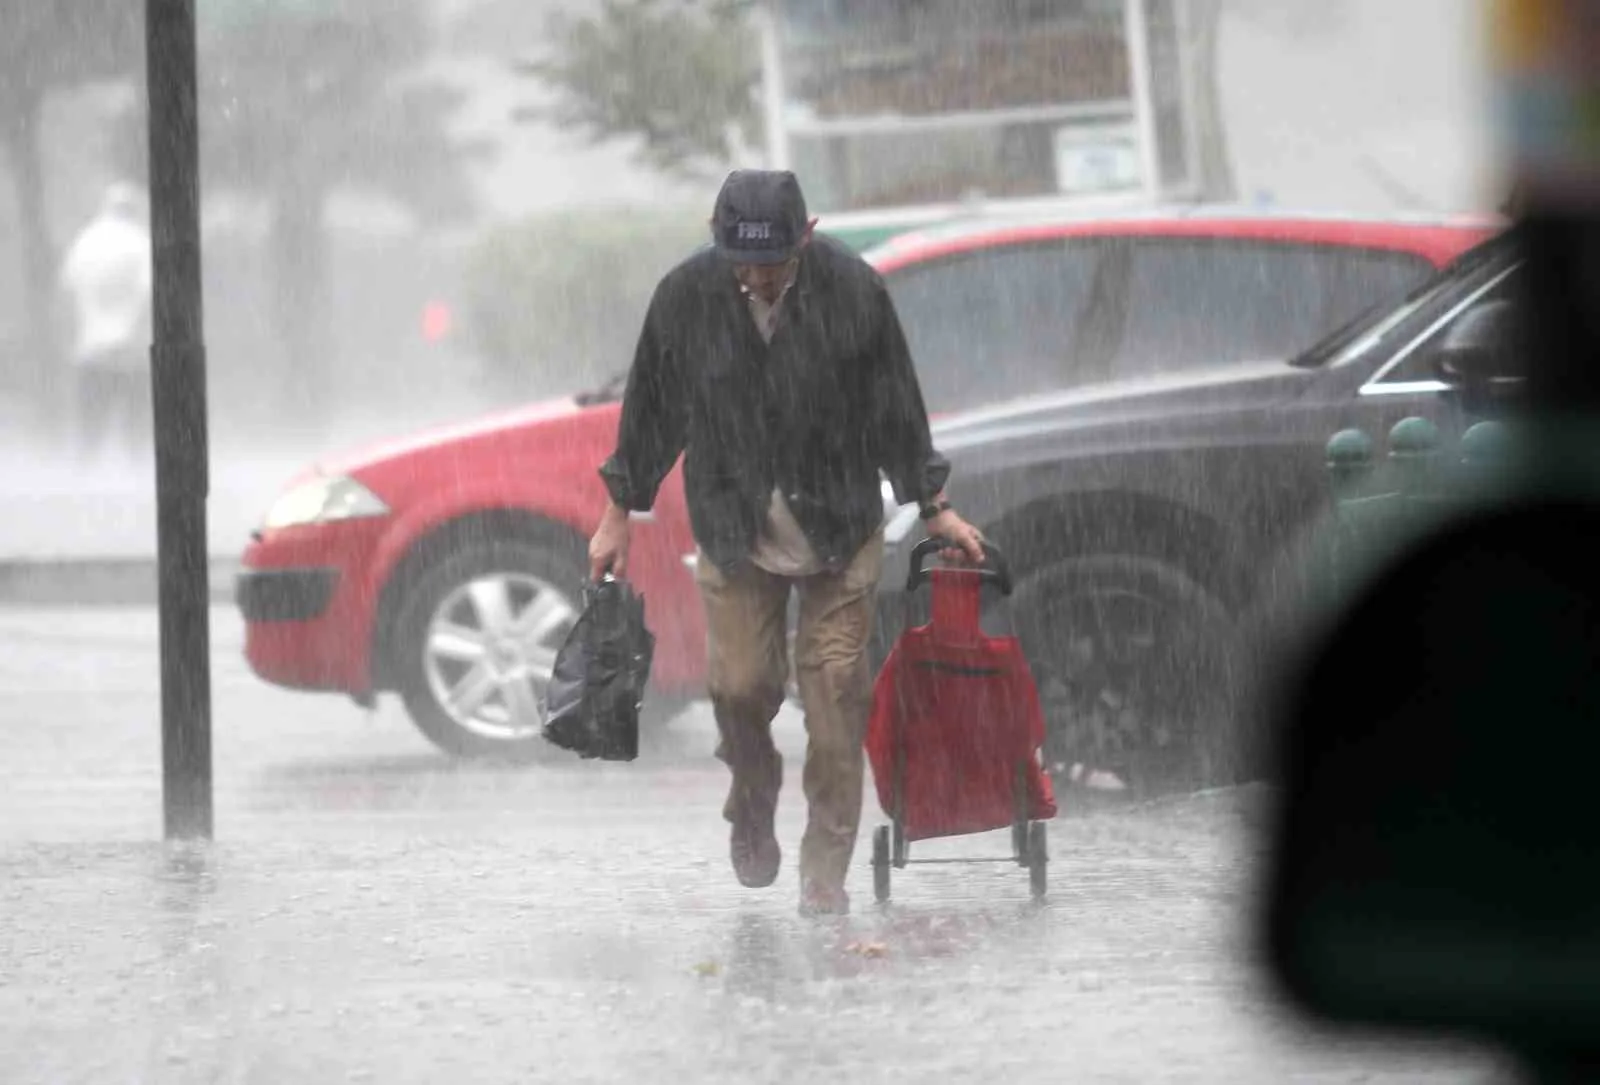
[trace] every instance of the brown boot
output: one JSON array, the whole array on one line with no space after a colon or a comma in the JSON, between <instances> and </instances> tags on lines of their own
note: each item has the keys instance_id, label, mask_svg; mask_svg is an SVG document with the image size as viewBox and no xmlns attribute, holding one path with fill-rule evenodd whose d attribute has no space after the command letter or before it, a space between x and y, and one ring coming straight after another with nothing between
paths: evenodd
<instances>
[{"instance_id":1,"label":"brown boot","mask_svg":"<svg viewBox=\"0 0 1600 1085\"><path fill-rule=\"evenodd\" d=\"M736 876L742 885L751 888L764 888L773 884L780 870L782 855L774 830L776 795L756 794L741 788L739 795L728 803L729 819L732 824L730 836L730 857Z\"/></svg>"}]
</instances>

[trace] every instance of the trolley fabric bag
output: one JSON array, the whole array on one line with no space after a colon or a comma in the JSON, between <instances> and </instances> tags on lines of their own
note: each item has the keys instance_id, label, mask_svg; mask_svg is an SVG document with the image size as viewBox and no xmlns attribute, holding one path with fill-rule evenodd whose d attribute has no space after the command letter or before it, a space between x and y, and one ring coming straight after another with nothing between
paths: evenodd
<instances>
[{"instance_id":1,"label":"trolley fabric bag","mask_svg":"<svg viewBox=\"0 0 1600 1085\"><path fill-rule=\"evenodd\" d=\"M988 570L921 569L921 555L932 550L926 543L917 548L908 594L922 582L932 582L932 617L927 624L906 630L899 638L876 681L866 746L880 804L907 841L981 833L1054 817L1058 811L1051 783L1039 753L1044 739L1044 718L1032 675L1017 637L987 635L980 626L980 594L984 583L997 575ZM1009 594L1009 573L1000 573L1003 589Z\"/></svg>"}]
</instances>

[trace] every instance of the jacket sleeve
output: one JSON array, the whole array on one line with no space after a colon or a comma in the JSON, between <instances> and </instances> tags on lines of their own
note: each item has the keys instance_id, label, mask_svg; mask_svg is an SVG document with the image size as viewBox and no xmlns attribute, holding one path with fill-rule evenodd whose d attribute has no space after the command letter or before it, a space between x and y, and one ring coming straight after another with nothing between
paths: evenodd
<instances>
[{"instance_id":1,"label":"jacket sleeve","mask_svg":"<svg viewBox=\"0 0 1600 1085\"><path fill-rule=\"evenodd\" d=\"M875 378L871 384L871 432L876 461L891 483L899 503L928 503L943 490L950 471L950 462L933 447L925 405L904 332L886 286L879 279L875 301L877 332Z\"/></svg>"},{"instance_id":2,"label":"jacket sleeve","mask_svg":"<svg viewBox=\"0 0 1600 1085\"><path fill-rule=\"evenodd\" d=\"M632 512L646 512L653 506L660 486L685 448L687 429L687 387L682 377L682 360L666 330L668 305L662 287L658 287L649 307L626 384L615 450L598 471L614 503Z\"/></svg>"}]
</instances>

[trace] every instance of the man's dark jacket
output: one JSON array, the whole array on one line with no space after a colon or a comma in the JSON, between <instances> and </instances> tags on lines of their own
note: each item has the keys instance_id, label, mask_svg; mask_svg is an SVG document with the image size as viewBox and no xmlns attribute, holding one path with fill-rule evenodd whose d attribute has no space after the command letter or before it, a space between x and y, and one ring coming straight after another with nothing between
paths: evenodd
<instances>
[{"instance_id":1,"label":"man's dark jacket","mask_svg":"<svg viewBox=\"0 0 1600 1085\"><path fill-rule=\"evenodd\" d=\"M708 246L664 276L650 303L626 388L616 451L599 470L615 503L631 511L648 511L681 452L691 527L706 558L727 571L749 558L766 517L774 488L780 488L819 557L834 569L847 563L883 522L880 469L902 503L931 501L943 488L950 465L932 446L925 408L902 329L885 285L875 269L836 241L818 235L803 252L794 283L784 298L770 347L762 338L729 263Z\"/></svg>"}]
</instances>

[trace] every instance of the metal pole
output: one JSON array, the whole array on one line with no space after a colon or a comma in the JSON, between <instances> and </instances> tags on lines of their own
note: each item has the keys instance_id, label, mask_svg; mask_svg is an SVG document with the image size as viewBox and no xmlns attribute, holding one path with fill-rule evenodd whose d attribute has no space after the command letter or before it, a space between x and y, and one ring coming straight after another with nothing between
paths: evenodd
<instances>
[{"instance_id":1,"label":"metal pole","mask_svg":"<svg viewBox=\"0 0 1600 1085\"><path fill-rule=\"evenodd\" d=\"M1129 61L1130 88L1136 126L1138 130L1141 166L1145 198L1154 203L1163 197L1163 180L1160 175L1159 134L1153 104L1149 30L1145 0L1125 0L1124 25Z\"/></svg>"},{"instance_id":2,"label":"metal pole","mask_svg":"<svg viewBox=\"0 0 1600 1085\"><path fill-rule=\"evenodd\" d=\"M767 153L769 169L791 169L790 137L786 126L786 94L781 33L781 13L775 3L769 2L758 5L755 14L760 42Z\"/></svg>"},{"instance_id":3,"label":"metal pole","mask_svg":"<svg viewBox=\"0 0 1600 1085\"><path fill-rule=\"evenodd\" d=\"M146 0L147 79L149 104L149 169L154 269L153 340L151 357L158 528L164 823L166 838L210 838L213 830L208 551L207 537L208 447L199 214L196 33L194 0Z\"/></svg>"}]
</instances>

